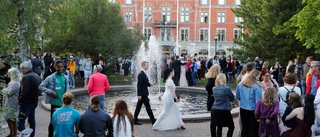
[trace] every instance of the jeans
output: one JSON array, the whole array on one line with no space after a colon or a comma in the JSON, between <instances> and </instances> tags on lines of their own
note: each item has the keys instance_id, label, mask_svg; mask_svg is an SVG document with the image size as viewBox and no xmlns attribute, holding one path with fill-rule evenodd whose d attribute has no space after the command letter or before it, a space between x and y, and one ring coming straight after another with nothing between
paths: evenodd
<instances>
[{"instance_id":1,"label":"jeans","mask_svg":"<svg viewBox=\"0 0 320 137\"><path fill-rule=\"evenodd\" d=\"M301 80L301 89L302 95L305 95L306 91L306 81L305 80Z\"/></svg>"},{"instance_id":2,"label":"jeans","mask_svg":"<svg viewBox=\"0 0 320 137\"><path fill-rule=\"evenodd\" d=\"M75 82L74 75L71 74L71 78L69 79L69 83L70 87L74 87L75 86Z\"/></svg>"},{"instance_id":3,"label":"jeans","mask_svg":"<svg viewBox=\"0 0 320 137\"><path fill-rule=\"evenodd\" d=\"M231 79L232 72L227 72L227 76L226 74L227 78L227 82L231 82L232 78Z\"/></svg>"},{"instance_id":4,"label":"jeans","mask_svg":"<svg viewBox=\"0 0 320 137\"><path fill-rule=\"evenodd\" d=\"M100 108L102 111L106 111L104 109L105 95L96 95L100 97ZM89 102L88 109L90 109L90 103L91 99L90 97Z\"/></svg>"},{"instance_id":5,"label":"jeans","mask_svg":"<svg viewBox=\"0 0 320 137\"><path fill-rule=\"evenodd\" d=\"M196 78L197 72L192 72L191 76L192 78L192 86L196 86Z\"/></svg>"},{"instance_id":6,"label":"jeans","mask_svg":"<svg viewBox=\"0 0 320 137\"><path fill-rule=\"evenodd\" d=\"M24 130L25 128L25 121L28 117L28 122L30 126L31 129L33 129L33 131L30 136L30 137L34 137L35 135L36 126L35 117L35 110L37 106L37 102L36 104L32 104L22 103L20 106L19 110L18 125L18 129L20 132Z\"/></svg>"}]
</instances>

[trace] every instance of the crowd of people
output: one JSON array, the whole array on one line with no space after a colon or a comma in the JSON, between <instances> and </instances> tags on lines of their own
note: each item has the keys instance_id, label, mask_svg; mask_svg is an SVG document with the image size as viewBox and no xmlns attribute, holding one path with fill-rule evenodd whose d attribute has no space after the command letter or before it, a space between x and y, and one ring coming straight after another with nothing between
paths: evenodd
<instances>
[{"instance_id":1,"label":"crowd of people","mask_svg":"<svg viewBox=\"0 0 320 137\"><path fill-rule=\"evenodd\" d=\"M175 94L175 86L172 79L175 74L173 69L167 69L165 75L166 79L166 94L163 98L168 98L164 102L165 106L157 121L154 117L148 98L149 92L147 87L153 86L148 79L146 72L149 68L149 63L144 60L141 64L142 69L137 78L138 101L134 115L131 114L125 101L119 99L115 104L112 117L106 112L104 106L106 93L110 87L108 79L106 75L102 73L104 68L100 64L94 65L87 57L86 61L90 61L89 65L92 65L92 72L86 72L86 67L83 68L84 72L84 79L88 73L88 84L84 86L88 91L90 98L90 102L88 102L88 109L82 116L77 110L72 107L72 102L74 101L74 97L70 90L75 84L71 81L75 79L70 77L68 71L75 71L77 67L73 68L66 67L66 61L62 58L57 58L50 64L48 72L44 69L45 72L39 74L34 71L34 67L42 67L34 65L32 59L38 59L34 53L29 61L24 61L17 67L12 67L5 62L1 62L1 72L3 72L3 77L1 77L1 84L5 96L4 103L0 102L7 110L4 116L9 127L10 132L8 137L15 137L26 128L26 119L31 130L30 137L35 137L36 127L35 111L38 105L39 96L45 95L45 103L50 105L50 123L48 129L48 137L73 136L77 137L80 131L85 136L132 136L134 132L134 126L143 124L137 119L142 105L145 105L151 121L154 126L154 130L162 131L176 129L185 129L178 107L175 103L181 101ZM170 126L165 125L168 123L162 123L167 119L179 120L178 122ZM73 60L73 56L71 55L67 64L72 64ZM177 110L175 112L171 111L173 109Z\"/></svg>"},{"instance_id":2,"label":"crowd of people","mask_svg":"<svg viewBox=\"0 0 320 137\"><path fill-rule=\"evenodd\" d=\"M240 131L239 136L244 137L270 137L304 137L319 136L320 119L318 111L318 107L320 100L320 95L318 87L320 86L318 76L320 68L320 61L312 61L311 57L307 57L305 64L300 64L296 58L294 61L289 61L288 66L282 70L281 66L278 61L270 68L268 61L263 61L257 57L254 62L250 62L244 65L239 73L236 80L237 84L235 98L239 101L240 111L239 125ZM231 92L230 88L220 81L229 75L223 72L221 65L213 64L206 74L208 81L206 88L208 92L208 111L211 111L211 125L210 123L211 136L216 136L221 137L221 133L222 127L228 127L227 137L233 137L234 123L230 113L230 102L234 100L234 96Z\"/></svg>"},{"instance_id":3,"label":"crowd of people","mask_svg":"<svg viewBox=\"0 0 320 137\"><path fill-rule=\"evenodd\" d=\"M37 54L33 53L29 61L22 62L19 66L13 67L8 62L1 62L0 69L0 87L6 96L0 97L7 102L0 104L8 109L4 115L10 131L8 137L15 137L25 129L26 119L32 131L30 137L35 136L36 127L35 116L39 96L45 95L45 103L50 104L50 123L48 129L48 136L77 136L80 131L85 136L134 136L134 125L143 125L138 118L142 105L144 105L154 130L161 131L180 129L186 129L182 120L177 103L181 99L175 94L176 86L184 87L195 86L200 79L207 79L206 89L208 94L207 101L207 111L211 111L211 121L210 126L211 136L222 137L222 127L228 127L227 136L232 137L235 129L231 111L232 107L231 102L238 99L240 109L239 120L240 136L244 137L265 136L308 136L320 134L320 96L318 89L320 85L318 74L320 70L320 61L312 61L312 57L308 57L303 65L296 59L289 61L287 67L282 67L278 61L272 67L268 62L256 57L254 61L242 64L235 57L221 55L208 59L204 57L173 57L164 59L164 70L162 74L165 85L165 91L162 97L164 107L159 116L155 118L151 108L148 88L155 84L149 82L147 72L149 68L149 62L141 61L141 71L136 74L132 73L137 81L137 104L133 115L128 109L126 102L122 100L118 100L115 105L111 116L105 112L104 105L106 94L110 87L103 58L100 53L98 60L92 61L91 57L78 53L77 57L70 55L65 58L60 58L49 53L45 53L40 59ZM84 78L84 86L88 91L90 98L87 111L82 115L71 105L74 100L74 95L68 91L75 86L75 78ZM124 70L124 80L127 81L127 76L133 65L137 65L132 59L124 59L120 66ZM235 95L227 84L235 79L237 85ZM116 63L115 68L119 68Z\"/></svg>"}]
</instances>

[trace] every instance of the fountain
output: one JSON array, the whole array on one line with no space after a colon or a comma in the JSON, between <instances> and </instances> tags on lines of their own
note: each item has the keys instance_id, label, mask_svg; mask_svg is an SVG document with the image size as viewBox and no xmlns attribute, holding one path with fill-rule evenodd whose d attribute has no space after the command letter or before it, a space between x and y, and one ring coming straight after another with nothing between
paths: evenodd
<instances>
[{"instance_id":1,"label":"fountain","mask_svg":"<svg viewBox=\"0 0 320 137\"><path fill-rule=\"evenodd\" d=\"M146 45L143 41L138 52L136 56L137 56L137 63L138 65L136 71L139 71L135 74L137 74L141 71L141 67L140 65L142 61L146 61L149 62L149 69L147 72L147 74L149 78L150 83L151 83L158 86L153 86L150 91L158 91L160 94L161 73L162 69L160 68L163 68L162 65L163 62L161 61L162 57L162 49L159 45L154 35L152 35L149 40L148 42L148 46L146 48L145 44Z\"/></svg>"},{"instance_id":2,"label":"fountain","mask_svg":"<svg viewBox=\"0 0 320 137\"><path fill-rule=\"evenodd\" d=\"M143 41L138 52L136 56L137 58L137 65L136 71L141 72L141 67L140 65L143 60L149 62L149 69L147 73L150 83L155 84L149 90L149 96L150 100L151 108L156 117L161 111L163 106L161 99L162 92L164 91L164 87L160 85L161 83L161 74L163 66L162 57L162 49L159 45L155 37L151 35L147 48ZM182 118L185 120L206 120L210 119L210 113L207 112L206 107L207 93L204 88L192 87L185 88L177 87L176 92L181 98L181 102L178 103L178 105L182 114ZM109 114L112 113L113 108L116 101L120 99L124 100L127 102L130 112L133 113L137 102L136 84L134 81L132 85L123 85L119 86L115 85L111 85L110 90L106 94L105 109ZM72 89L71 91L75 96L74 107L82 112L83 112L87 109L89 97L86 89L81 88L77 89ZM148 119L145 109L141 109L140 118L144 119ZM47 109L51 109L42 101L42 105ZM237 107L236 103L233 103L233 107Z\"/></svg>"}]
</instances>

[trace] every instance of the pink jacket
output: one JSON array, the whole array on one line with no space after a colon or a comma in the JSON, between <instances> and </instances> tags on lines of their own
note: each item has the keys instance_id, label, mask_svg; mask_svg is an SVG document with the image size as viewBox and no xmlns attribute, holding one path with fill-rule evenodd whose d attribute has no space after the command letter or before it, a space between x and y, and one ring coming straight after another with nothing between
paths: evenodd
<instances>
[{"instance_id":1,"label":"pink jacket","mask_svg":"<svg viewBox=\"0 0 320 137\"><path fill-rule=\"evenodd\" d=\"M103 74L99 73L101 72L98 72L94 73L94 74L90 76L88 86L88 92L90 96L97 95L103 95L105 94L107 90L109 90L110 87L107 76Z\"/></svg>"}]
</instances>

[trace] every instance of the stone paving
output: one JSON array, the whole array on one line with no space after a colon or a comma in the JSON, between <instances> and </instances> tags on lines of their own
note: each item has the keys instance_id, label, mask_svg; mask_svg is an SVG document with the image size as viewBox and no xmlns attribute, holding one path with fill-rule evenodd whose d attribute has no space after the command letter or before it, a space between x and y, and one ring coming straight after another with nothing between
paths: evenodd
<instances>
[{"instance_id":1,"label":"stone paving","mask_svg":"<svg viewBox=\"0 0 320 137\"><path fill-rule=\"evenodd\" d=\"M134 128L134 136L137 137L210 137L210 122L209 120L203 121L185 121L185 124L186 130L181 130L163 131L161 132L152 130L152 126L150 122L148 120L144 120L142 125L135 125ZM36 110L36 137L47 137L50 118L49 119L50 112L45 109L40 102ZM239 130L238 125L238 117L234 115L234 120L235 126L234 135L232 136L237 137L238 135ZM223 136L226 136L227 128L223 128ZM81 137L84 135L81 132L79 135ZM5 132L9 133L7 128ZM27 125L26 128L28 127Z\"/></svg>"}]
</instances>

